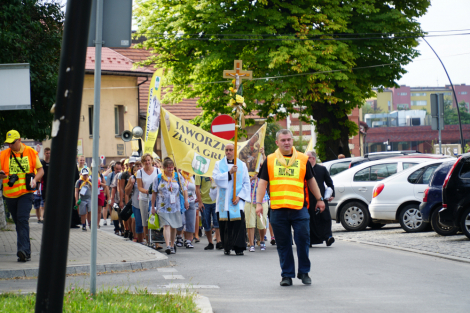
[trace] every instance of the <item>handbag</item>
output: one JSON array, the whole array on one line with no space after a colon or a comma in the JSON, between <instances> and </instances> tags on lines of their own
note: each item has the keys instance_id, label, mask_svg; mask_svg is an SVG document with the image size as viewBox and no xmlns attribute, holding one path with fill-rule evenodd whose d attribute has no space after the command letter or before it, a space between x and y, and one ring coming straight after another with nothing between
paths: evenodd
<instances>
[{"instance_id":1,"label":"handbag","mask_svg":"<svg viewBox=\"0 0 470 313\"><path fill-rule=\"evenodd\" d=\"M25 175L26 189L29 191L37 190L38 186L36 183L35 189L31 188L30 182L35 178L35 174L31 173L26 173L24 169L17 159L14 153L12 153L13 156L16 162L24 173L27 175ZM10 159L11 161L11 158Z\"/></svg>"},{"instance_id":2,"label":"handbag","mask_svg":"<svg viewBox=\"0 0 470 313\"><path fill-rule=\"evenodd\" d=\"M132 200L129 200L129 201L124 207L119 214L119 219L120 217L123 221L127 221L131 216L133 212L132 207Z\"/></svg>"},{"instance_id":3,"label":"handbag","mask_svg":"<svg viewBox=\"0 0 470 313\"><path fill-rule=\"evenodd\" d=\"M117 211L114 209L113 208L111 215L111 220L114 221L119 220L119 216Z\"/></svg>"}]
</instances>

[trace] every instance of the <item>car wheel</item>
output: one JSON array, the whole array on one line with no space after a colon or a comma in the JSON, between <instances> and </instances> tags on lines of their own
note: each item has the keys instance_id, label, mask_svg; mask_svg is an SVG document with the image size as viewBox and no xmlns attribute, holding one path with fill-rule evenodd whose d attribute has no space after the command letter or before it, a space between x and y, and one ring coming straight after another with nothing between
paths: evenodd
<instances>
[{"instance_id":1,"label":"car wheel","mask_svg":"<svg viewBox=\"0 0 470 313\"><path fill-rule=\"evenodd\" d=\"M370 222L369 225L370 228L373 229L380 229L385 226L385 224L373 222Z\"/></svg>"},{"instance_id":2,"label":"car wheel","mask_svg":"<svg viewBox=\"0 0 470 313\"><path fill-rule=\"evenodd\" d=\"M419 205L415 204L411 204L404 207L401 211L399 215L399 221L403 229L407 232L419 232L424 230L428 225L428 223L424 222L421 213L419 209Z\"/></svg>"},{"instance_id":3,"label":"car wheel","mask_svg":"<svg viewBox=\"0 0 470 313\"><path fill-rule=\"evenodd\" d=\"M463 233L469 238L470 238L470 208L466 208L468 209L464 210L461 220L460 227Z\"/></svg>"},{"instance_id":4,"label":"car wheel","mask_svg":"<svg viewBox=\"0 0 470 313\"><path fill-rule=\"evenodd\" d=\"M458 231L458 227L449 227L442 225L439 221L439 208L438 208L433 211L433 212L431 216L431 225L434 231L440 235L444 236L448 236L455 235Z\"/></svg>"},{"instance_id":5,"label":"car wheel","mask_svg":"<svg viewBox=\"0 0 470 313\"><path fill-rule=\"evenodd\" d=\"M359 202L349 202L341 209L340 218L341 223L346 230L351 231L360 231L365 229L369 223L370 217L369 211L365 205Z\"/></svg>"}]
</instances>

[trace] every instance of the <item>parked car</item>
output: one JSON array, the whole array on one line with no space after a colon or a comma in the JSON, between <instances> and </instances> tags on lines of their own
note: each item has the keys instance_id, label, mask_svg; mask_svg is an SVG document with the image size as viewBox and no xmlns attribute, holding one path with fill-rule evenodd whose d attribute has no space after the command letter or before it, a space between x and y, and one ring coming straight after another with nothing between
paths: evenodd
<instances>
[{"instance_id":1,"label":"parked car","mask_svg":"<svg viewBox=\"0 0 470 313\"><path fill-rule=\"evenodd\" d=\"M350 162L350 168L366 162L374 161L387 158L407 155L411 155L420 154L420 152L419 151L411 150L406 150L402 151L393 151L375 152L366 154L362 157L357 157L353 158Z\"/></svg>"},{"instance_id":2,"label":"parked car","mask_svg":"<svg viewBox=\"0 0 470 313\"><path fill-rule=\"evenodd\" d=\"M328 171L330 175L331 176L335 175L348 169L351 161L353 158L345 158L341 159L333 160L321 163L321 165L325 167Z\"/></svg>"},{"instance_id":3,"label":"parked car","mask_svg":"<svg viewBox=\"0 0 470 313\"><path fill-rule=\"evenodd\" d=\"M405 155L418 154L419 156L419 152L412 150L408 151L399 151L377 152L367 154L363 157L356 157L340 159L324 162L321 164L326 167L330 174L332 176L342 172L350 168L366 162L374 161L387 158L401 156Z\"/></svg>"},{"instance_id":4,"label":"parked car","mask_svg":"<svg viewBox=\"0 0 470 313\"><path fill-rule=\"evenodd\" d=\"M332 217L337 223L341 222L344 228L350 231L362 230L369 226L376 228L383 227L383 223L378 224L371 221L368 207L372 199L372 195L373 189L376 183L396 173L420 163L428 161L431 159L441 159L442 156L429 157L425 158L408 158L403 156L364 163L337 174L332 177L335 187L335 191L336 197L329 204L330 212Z\"/></svg>"},{"instance_id":5,"label":"parked car","mask_svg":"<svg viewBox=\"0 0 470 313\"><path fill-rule=\"evenodd\" d=\"M398 221L403 229L407 232L418 232L423 230L430 224L423 220L419 207L425 191L434 172L447 159L431 159L407 169L376 184L374 188L372 200L369 206L369 210L372 221L376 223L395 223Z\"/></svg>"},{"instance_id":6,"label":"parked car","mask_svg":"<svg viewBox=\"0 0 470 313\"><path fill-rule=\"evenodd\" d=\"M439 212L439 220L441 224L450 227L460 227L460 230L470 239L470 153L467 153L462 155L452 167L444 180L442 192L442 208Z\"/></svg>"},{"instance_id":7,"label":"parked car","mask_svg":"<svg viewBox=\"0 0 470 313\"><path fill-rule=\"evenodd\" d=\"M432 227L435 232L443 236L448 236L456 234L460 227L447 227L439 222L439 211L442 207L442 186L448 173L457 160L458 159L452 159L443 163L435 170L427 188L424 192L423 202L420 204L419 209L421 213L423 221L431 224Z\"/></svg>"}]
</instances>

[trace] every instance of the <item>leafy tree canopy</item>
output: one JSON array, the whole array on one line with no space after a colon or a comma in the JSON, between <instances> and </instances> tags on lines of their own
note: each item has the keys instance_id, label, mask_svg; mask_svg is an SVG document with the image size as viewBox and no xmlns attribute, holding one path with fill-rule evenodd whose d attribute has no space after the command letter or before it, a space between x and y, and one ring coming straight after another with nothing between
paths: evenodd
<instances>
[{"instance_id":1,"label":"leafy tree canopy","mask_svg":"<svg viewBox=\"0 0 470 313\"><path fill-rule=\"evenodd\" d=\"M459 123L458 116L457 108L452 108L452 100L444 100L444 124L447 125L456 125ZM462 126L464 124L470 124L470 114L468 111L465 101L461 101L459 104L459 108L460 112Z\"/></svg>"},{"instance_id":2,"label":"leafy tree canopy","mask_svg":"<svg viewBox=\"0 0 470 313\"><path fill-rule=\"evenodd\" d=\"M173 91L165 96L167 102L177 102L184 98L199 98L198 105L205 111L194 121L204 128L208 127L215 116L221 113L230 113L231 109L227 105L230 96L224 93L231 85L230 81L219 83L222 79L222 70L233 69L233 60L243 60L244 70L252 70L255 80L244 82L244 95L248 113L255 111L270 122L285 118L287 114L294 112L299 105L306 107L302 115L302 120L315 124L318 135L316 148L320 158L325 161L333 159L338 152L349 156L348 140L351 135L357 134L358 126L349 120L348 116L354 108L362 105L366 99L374 95L372 87L380 88L397 86L395 82L406 72L403 67L418 55L416 38L423 34L416 17L423 15L430 4L430 0L395 0L389 1L367 0L344 1L340 0L314 0L292 1L270 0L247 1L217 0L137 0L136 12L139 29L137 36L147 36L143 46L156 52L147 62L167 69L165 83L173 86Z\"/></svg>"},{"instance_id":3,"label":"leafy tree canopy","mask_svg":"<svg viewBox=\"0 0 470 313\"><path fill-rule=\"evenodd\" d=\"M31 102L32 106L31 110L0 111L0 142L4 142L6 132L12 129L17 129L23 138L43 140L50 134L53 115L49 112L56 98L60 53L64 16L59 3L36 0L2 0L0 4L0 20L2 24L0 32L0 44L1 48L0 63L30 63Z\"/></svg>"}]
</instances>

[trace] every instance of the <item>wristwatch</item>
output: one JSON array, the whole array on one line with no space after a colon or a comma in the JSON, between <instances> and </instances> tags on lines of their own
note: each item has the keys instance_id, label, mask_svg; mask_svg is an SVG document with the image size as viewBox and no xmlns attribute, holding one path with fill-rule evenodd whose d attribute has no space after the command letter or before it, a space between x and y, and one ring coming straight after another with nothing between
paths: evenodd
<instances>
[{"instance_id":1,"label":"wristwatch","mask_svg":"<svg viewBox=\"0 0 470 313\"><path fill-rule=\"evenodd\" d=\"M322 197L319 199L315 199L318 201L324 201L324 198Z\"/></svg>"}]
</instances>

